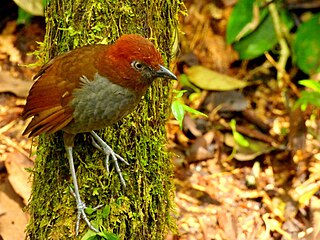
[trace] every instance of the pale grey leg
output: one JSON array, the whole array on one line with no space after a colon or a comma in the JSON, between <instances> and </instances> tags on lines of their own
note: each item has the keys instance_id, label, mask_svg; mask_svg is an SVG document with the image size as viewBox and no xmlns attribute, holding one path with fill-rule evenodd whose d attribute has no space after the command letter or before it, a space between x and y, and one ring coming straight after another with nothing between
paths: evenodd
<instances>
[{"instance_id":1,"label":"pale grey leg","mask_svg":"<svg viewBox=\"0 0 320 240\"><path fill-rule=\"evenodd\" d=\"M83 218L87 224L90 229L96 232L99 232L96 228L92 226L87 217L85 212L86 206L84 202L82 201L80 197L78 185L76 175L73 158L72 147L66 146L66 150L69 163L69 165L72 177L74 187L74 191L72 193L74 196L76 200L78 212L77 216L76 231L76 235L78 235L79 231L79 226L81 218Z\"/></svg>"}]
</instances>

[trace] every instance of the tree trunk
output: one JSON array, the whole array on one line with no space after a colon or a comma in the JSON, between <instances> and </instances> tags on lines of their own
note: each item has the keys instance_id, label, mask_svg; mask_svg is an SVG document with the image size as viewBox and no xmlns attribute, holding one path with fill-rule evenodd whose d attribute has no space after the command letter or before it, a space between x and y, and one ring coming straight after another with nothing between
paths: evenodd
<instances>
[{"instance_id":1,"label":"tree trunk","mask_svg":"<svg viewBox=\"0 0 320 240\"><path fill-rule=\"evenodd\" d=\"M175 231L176 227L172 214L174 206L173 200L174 196L173 171L172 163L165 147L166 143L166 136L165 125L169 112L169 83L164 80L155 81L142 101L132 114L113 126L98 132L115 151L129 162L130 166L119 163L128 187L124 189L121 185L119 178L111 162L111 172L107 173L104 164L104 156L91 145L91 140L88 134L78 134L76 138L74 153L78 183L81 196L86 205L94 207L103 204L101 208L89 215L91 222L108 232L117 234L120 239L163 239L168 231ZM105 0L51 0L46 13L47 31L42 51L42 59L48 60L59 53L84 45L98 42L109 43L126 33L137 33L151 39L160 50L168 64L175 37L179 4L173 0L122 1L118 0L111 1ZM70 191L72 183L61 132L53 135L38 137L38 145L37 156L33 173L33 184L31 200L28 207L31 217L27 230L27 238L32 240L53 239L67 239L74 238L77 213L76 202ZM80 236L90 233L86 224L81 220L80 229Z\"/></svg>"}]
</instances>

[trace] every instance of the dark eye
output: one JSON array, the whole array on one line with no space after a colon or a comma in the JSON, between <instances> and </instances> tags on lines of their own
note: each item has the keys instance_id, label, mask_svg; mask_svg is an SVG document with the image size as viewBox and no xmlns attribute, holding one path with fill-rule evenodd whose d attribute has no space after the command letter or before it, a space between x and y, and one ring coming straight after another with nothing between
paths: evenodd
<instances>
[{"instance_id":1,"label":"dark eye","mask_svg":"<svg viewBox=\"0 0 320 240\"><path fill-rule=\"evenodd\" d=\"M133 61L131 64L132 67L139 71L142 70L143 66L143 64L138 61Z\"/></svg>"}]
</instances>

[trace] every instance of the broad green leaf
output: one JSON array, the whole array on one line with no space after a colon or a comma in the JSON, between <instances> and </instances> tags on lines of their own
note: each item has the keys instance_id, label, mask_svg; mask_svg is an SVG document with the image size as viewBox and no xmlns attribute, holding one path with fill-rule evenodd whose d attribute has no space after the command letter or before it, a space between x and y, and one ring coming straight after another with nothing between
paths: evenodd
<instances>
[{"instance_id":1,"label":"broad green leaf","mask_svg":"<svg viewBox=\"0 0 320 240\"><path fill-rule=\"evenodd\" d=\"M245 82L229 76L219 73L202 66L201 67L200 65L191 67L187 70L187 74L189 79L192 83L200 88L207 90L223 91L227 91L236 89L240 89L246 87L248 84Z\"/></svg>"},{"instance_id":2,"label":"broad green leaf","mask_svg":"<svg viewBox=\"0 0 320 240\"><path fill-rule=\"evenodd\" d=\"M314 80L309 80L310 79L306 80L301 80L300 79L299 84L312 89L318 92L320 92L320 83Z\"/></svg>"},{"instance_id":3,"label":"broad green leaf","mask_svg":"<svg viewBox=\"0 0 320 240\"><path fill-rule=\"evenodd\" d=\"M184 111L183 104L181 103L177 100L175 101L173 101L171 106L172 110L172 112L176 120L178 121L180 128L182 128L183 120L185 111L184 113Z\"/></svg>"},{"instance_id":4,"label":"broad green leaf","mask_svg":"<svg viewBox=\"0 0 320 240\"><path fill-rule=\"evenodd\" d=\"M234 44L234 48L239 52L240 58L241 59L252 59L257 57L261 55L266 51L270 50L277 43L277 39L275 33L271 16L269 14L266 19L264 19L257 29L253 32L244 38Z\"/></svg>"},{"instance_id":5,"label":"broad green leaf","mask_svg":"<svg viewBox=\"0 0 320 240\"><path fill-rule=\"evenodd\" d=\"M82 240L91 240L95 238L95 237L98 238L98 237L97 233L91 230L88 230L85 234L81 239Z\"/></svg>"},{"instance_id":6,"label":"broad green leaf","mask_svg":"<svg viewBox=\"0 0 320 240\"><path fill-rule=\"evenodd\" d=\"M228 44L230 44L240 39L255 30L259 25L261 20L265 18L268 11L267 7L262 9L258 7L259 1L251 0L239 0L232 11L232 13L228 21L227 29L226 34L226 40ZM254 12L256 12L258 16L254 16Z\"/></svg>"},{"instance_id":7,"label":"broad green leaf","mask_svg":"<svg viewBox=\"0 0 320 240\"><path fill-rule=\"evenodd\" d=\"M320 72L320 12L314 16L310 20L300 25L297 31L296 36L293 42L293 48L294 58L298 66L301 70L307 74L312 74Z\"/></svg>"},{"instance_id":8,"label":"broad green leaf","mask_svg":"<svg viewBox=\"0 0 320 240\"><path fill-rule=\"evenodd\" d=\"M320 92L314 92L306 91L302 91L301 94L300 98L297 100L294 106L295 107L300 106L298 105L303 105L310 104L317 107L320 107Z\"/></svg>"},{"instance_id":9,"label":"broad green leaf","mask_svg":"<svg viewBox=\"0 0 320 240\"><path fill-rule=\"evenodd\" d=\"M226 40L228 44L230 44L235 41L236 38L241 31L246 25L252 21L253 15L253 4L254 0L239 0L232 10L232 13L228 21L226 35Z\"/></svg>"},{"instance_id":10,"label":"broad green leaf","mask_svg":"<svg viewBox=\"0 0 320 240\"><path fill-rule=\"evenodd\" d=\"M18 13L17 24L25 24L30 23L31 19L34 16L23 9L22 8L18 8Z\"/></svg>"},{"instance_id":11,"label":"broad green leaf","mask_svg":"<svg viewBox=\"0 0 320 240\"><path fill-rule=\"evenodd\" d=\"M257 28L257 29L239 41L234 44L234 48L238 51L241 59L252 59L261 56L265 52L271 50L275 46L278 41L276 35L273 24L273 21L269 13L266 18L262 20L261 24ZM287 11L281 9L280 14L281 20L285 26L289 29L293 28L294 23Z\"/></svg>"}]
</instances>

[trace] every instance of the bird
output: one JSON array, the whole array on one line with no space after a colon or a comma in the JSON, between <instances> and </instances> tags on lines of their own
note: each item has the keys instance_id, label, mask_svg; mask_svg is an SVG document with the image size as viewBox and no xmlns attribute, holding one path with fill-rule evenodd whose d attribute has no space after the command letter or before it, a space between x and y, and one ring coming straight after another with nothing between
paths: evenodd
<instances>
[{"instance_id":1,"label":"bird","mask_svg":"<svg viewBox=\"0 0 320 240\"><path fill-rule=\"evenodd\" d=\"M122 185L126 187L118 162L123 162L128 165L127 161L119 155L115 153L112 149L95 131L112 125L133 111L154 80L160 78L177 80L176 76L169 70L163 66L163 59L160 53L151 41L138 34L124 34L112 44L94 44L81 47L67 52L57 56L44 65L34 77L35 81L30 89L22 115L24 119L32 118L22 134L32 138L42 134L52 134L62 130L64 144L74 188L73 193L77 206L76 236L78 235L80 222L82 218L91 230L99 232L90 222L85 214L86 204L82 201L79 191L73 157L74 139L77 134L90 133L93 145L105 154L106 167L109 172L109 160L112 159Z\"/></svg>"}]
</instances>

